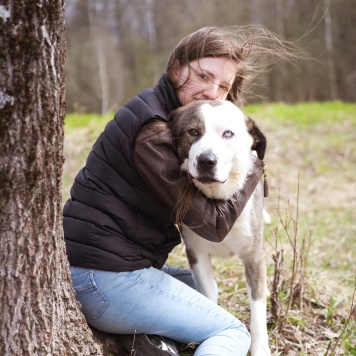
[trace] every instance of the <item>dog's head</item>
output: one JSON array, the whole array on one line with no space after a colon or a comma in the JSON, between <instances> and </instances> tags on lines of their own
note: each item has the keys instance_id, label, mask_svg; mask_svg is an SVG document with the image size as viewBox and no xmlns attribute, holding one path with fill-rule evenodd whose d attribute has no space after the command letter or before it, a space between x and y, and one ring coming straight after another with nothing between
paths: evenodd
<instances>
[{"instance_id":1,"label":"dog's head","mask_svg":"<svg viewBox=\"0 0 356 356\"><path fill-rule=\"evenodd\" d=\"M172 112L169 118L171 122L173 135L176 142L177 151L182 163L182 169L187 171L197 186L222 184L232 180L237 181L238 187L242 186L244 180L253 163L251 149L256 150L259 158L263 159L266 146L266 139L252 119L248 118L231 102L218 100L210 101L201 100L193 102Z\"/></svg>"}]
</instances>

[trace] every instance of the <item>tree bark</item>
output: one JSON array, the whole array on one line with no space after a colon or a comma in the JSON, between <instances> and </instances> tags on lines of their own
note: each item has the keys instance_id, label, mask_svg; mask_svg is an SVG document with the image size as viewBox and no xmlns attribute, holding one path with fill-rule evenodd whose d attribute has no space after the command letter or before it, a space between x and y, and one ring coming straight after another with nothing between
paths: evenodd
<instances>
[{"instance_id":1,"label":"tree bark","mask_svg":"<svg viewBox=\"0 0 356 356\"><path fill-rule=\"evenodd\" d=\"M71 286L62 230L61 195L61 181L63 161L63 132L65 109L64 95L65 91L64 63L65 51L64 0L1 0L0 7L0 192L0 303L1 307L0 330L0 355L102 355L102 346L95 342L75 299Z\"/></svg>"}]
</instances>

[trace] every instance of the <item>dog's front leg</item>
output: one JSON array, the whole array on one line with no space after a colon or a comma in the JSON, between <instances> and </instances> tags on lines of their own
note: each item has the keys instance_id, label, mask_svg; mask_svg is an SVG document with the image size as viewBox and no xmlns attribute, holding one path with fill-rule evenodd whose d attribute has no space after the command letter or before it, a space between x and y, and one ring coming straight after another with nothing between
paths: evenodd
<instances>
[{"instance_id":1,"label":"dog's front leg","mask_svg":"<svg viewBox=\"0 0 356 356\"><path fill-rule=\"evenodd\" d=\"M266 299L267 295L267 285L266 264L264 252L260 252L258 255L250 256L247 261L244 262L245 268L245 272L248 288L248 292L250 301L251 315L250 331L251 337L251 343L250 352L251 356L256 356L271 355L268 343Z\"/></svg>"},{"instance_id":2,"label":"dog's front leg","mask_svg":"<svg viewBox=\"0 0 356 356\"><path fill-rule=\"evenodd\" d=\"M217 304L218 292L215 280L214 281L210 255L207 253L201 253L197 254L195 251L191 250L187 246L186 252L193 275L194 281L196 285L198 291Z\"/></svg>"}]
</instances>

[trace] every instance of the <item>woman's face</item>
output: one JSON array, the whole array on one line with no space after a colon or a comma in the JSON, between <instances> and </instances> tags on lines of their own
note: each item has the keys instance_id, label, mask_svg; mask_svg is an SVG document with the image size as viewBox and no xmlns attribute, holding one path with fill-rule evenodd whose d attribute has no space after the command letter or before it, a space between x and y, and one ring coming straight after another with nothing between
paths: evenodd
<instances>
[{"instance_id":1,"label":"woman's face","mask_svg":"<svg viewBox=\"0 0 356 356\"><path fill-rule=\"evenodd\" d=\"M178 85L177 95L182 106L187 104L194 100L212 100L216 99L225 100L233 84L237 70L237 64L229 59L221 57L217 58L211 57L207 57L191 62L189 66L187 65L178 69L176 73L175 81Z\"/></svg>"}]
</instances>

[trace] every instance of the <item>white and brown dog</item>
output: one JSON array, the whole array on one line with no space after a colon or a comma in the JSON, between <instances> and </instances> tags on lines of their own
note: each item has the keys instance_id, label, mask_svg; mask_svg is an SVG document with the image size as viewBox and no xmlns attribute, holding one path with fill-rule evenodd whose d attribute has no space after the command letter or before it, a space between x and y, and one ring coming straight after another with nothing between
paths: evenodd
<instances>
[{"instance_id":1,"label":"white and brown dog","mask_svg":"<svg viewBox=\"0 0 356 356\"><path fill-rule=\"evenodd\" d=\"M182 163L181 168L188 173L195 186L208 197L214 199L227 200L243 188L246 179L253 169L257 158L252 149L256 149L258 157L262 160L266 146L266 139L255 123L244 115L233 103L225 101L202 101L193 102L174 111L170 117L173 135L177 143L177 151ZM198 290L213 301L217 303L217 294L211 266L211 256L228 257L234 254L238 256L244 264L250 302L251 314L250 332L252 339L250 351L252 356L270 355L267 332L266 301L267 288L266 261L263 243L263 200L264 196L262 180L258 177L256 186L232 229L223 241L218 243L209 241L200 237L185 225L181 226L182 235L186 245L186 251Z\"/></svg>"}]
</instances>

